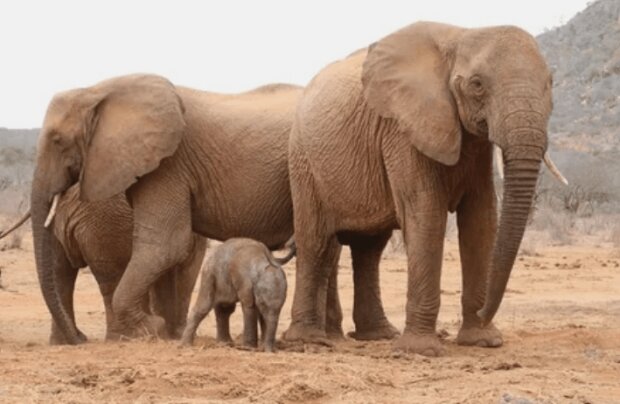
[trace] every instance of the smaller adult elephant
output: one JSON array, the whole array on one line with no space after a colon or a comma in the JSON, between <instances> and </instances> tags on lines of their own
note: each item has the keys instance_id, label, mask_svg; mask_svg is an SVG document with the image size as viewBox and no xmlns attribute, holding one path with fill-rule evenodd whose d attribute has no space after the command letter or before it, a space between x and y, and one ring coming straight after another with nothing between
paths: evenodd
<instances>
[{"instance_id":1,"label":"smaller adult elephant","mask_svg":"<svg viewBox=\"0 0 620 404\"><path fill-rule=\"evenodd\" d=\"M119 327L112 311L112 302L113 294L124 272L131 255L132 245L133 219L131 209L124 195L118 195L106 200L95 202L80 202L79 197L79 185L74 185L59 197L56 208L51 211L48 221L55 236L52 243L53 257L51 273L54 273L54 284L61 303L72 325L83 342L87 337L78 329L75 321L73 297L76 279L80 268L89 267L98 284L104 302L106 317L106 339L115 337ZM144 299L143 304L145 310L161 316L166 320L166 337L179 338L184 328L192 292L206 250L206 239L195 234L192 241L193 247L189 256L176 270L172 269L161 276ZM50 338L50 344L64 344L70 342L52 319L52 328ZM1 239L28 219L28 213L22 220L10 229L0 234Z\"/></svg>"}]
</instances>

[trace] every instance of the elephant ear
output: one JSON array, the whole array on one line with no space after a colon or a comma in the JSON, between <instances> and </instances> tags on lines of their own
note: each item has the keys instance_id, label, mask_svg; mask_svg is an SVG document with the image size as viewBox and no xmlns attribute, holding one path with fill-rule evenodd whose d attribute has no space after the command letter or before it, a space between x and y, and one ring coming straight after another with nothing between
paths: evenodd
<instances>
[{"instance_id":1,"label":"elephant ear","mask_svg":"<svg viewBox=\"0 0 620 404\"><path fill-rule=\"evenodd\" d=\"M367 104L379 115L397 120L400 130L409 136L414 147L429 157L447 165L453 165L459 160L461 144L461 127L455 102L449 88L449 81L451 52L446 49L462 29L452 26L433 23L419 22L404 28L386 37L370 46L362 69L362 81L364 94Z\"/></svg>"},{"instance_id":2,"label":"elephant ear","mask_svg":"<svg viewBox=\"0 0 620 404\"><path fill-rule=\"evenodd\" d=\"M132 185L139 177L152 171L158 167L162 159L172 155L178 147L185 129L184 110L182 103L172 83L162 77L151 75L131 75L107 80L89 89L91 99L95 100L90 106L87 115L85 147L85 156L81 178L81 199L88 201L105 199L124 191Z\"/></svg>"}]
</instances>

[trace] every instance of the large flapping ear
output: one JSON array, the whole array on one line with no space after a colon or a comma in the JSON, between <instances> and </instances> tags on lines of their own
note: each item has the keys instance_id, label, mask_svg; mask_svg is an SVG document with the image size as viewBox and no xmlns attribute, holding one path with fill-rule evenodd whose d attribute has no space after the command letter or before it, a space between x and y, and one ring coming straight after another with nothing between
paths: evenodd
<instances>
[{"instance_id":1,"label":"large flapping ear","mask_svg":"<svg viewBox=\"0 0 620 404\"><path fill-rule=\"evenodd\" d=\"M448 49L462 30L459 28L443 24L420 22L401 29L370 46L363 66L362 79L365 97L369 106L381 116L395 119L402 131L408 134L414 147L429 157L447 165L454 165L459 159L461 144L461 128L456 105L449 88L449 80L452 52Z\"/></svg>"},{"instance_id":2,"label":"large flapping ear","mask_svg":"<svg viewBox=\"0 0 620 404\"><path fill-rule=\"evenodd\" d=\"M81 199L89 201L105 199L124 191L140 177L156 169L164 158L172 155L177 148L185 131L184 110L182 103L172 83L162 77L151 75L130 75L107 80L85 90L91 102L88 108L85 138L85 155L81 178Z\"/></svg>"}]
</instances>

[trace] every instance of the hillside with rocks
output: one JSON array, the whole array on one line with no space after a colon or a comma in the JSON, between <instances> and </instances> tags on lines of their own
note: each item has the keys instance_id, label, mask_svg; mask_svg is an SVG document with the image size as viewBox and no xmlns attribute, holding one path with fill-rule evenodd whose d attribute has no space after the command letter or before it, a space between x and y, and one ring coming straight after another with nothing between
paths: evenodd
<instances>
[{"instance_id":1,"label":"hillside with rocks","mask_svg":"<svg viewBox=\"0 0 620 404\"><path fill-rule=\"evenodd\" d=\"M554 74L554 109L550 124L550 131L553 143L557 146L582 151L620 151L620 0L598 0L576 15L566 24L539 35L537 39Z\"/></svg>"},{"instance_id":2,"label":"hillside with rocks","mask_svg":"<svg viewBox=\"0 0 620 404\"><path fill-rule=\"evenodd\" d=\"M610 190L620 188L620 158L620 62L620 0L598 0L576 15L565 25L552 29L538 36L541 48L554 74L554 109L550 123L550 149L557 163L574 186L588 189L594 186ZM38 129L20 130L0 128L0 194L0 211L11 211L25 204L32 175Z\"/></svg>"}]
</instances>

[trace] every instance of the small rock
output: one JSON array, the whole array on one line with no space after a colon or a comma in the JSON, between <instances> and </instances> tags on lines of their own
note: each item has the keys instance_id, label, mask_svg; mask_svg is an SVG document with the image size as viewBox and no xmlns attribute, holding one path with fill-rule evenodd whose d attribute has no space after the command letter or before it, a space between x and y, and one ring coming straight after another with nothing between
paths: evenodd
<instances>
[{"instance_id":1,"label":"small rock","mask_svg":"<svg viewBox=\"0 0 620 404\"><path fill-rule=\"evenodd\" d=\"M499 402L501 404L534 404L534 402L527 398L514 396L508 393L504 393L500 399Z\"/></svg>"}]
</instances>

